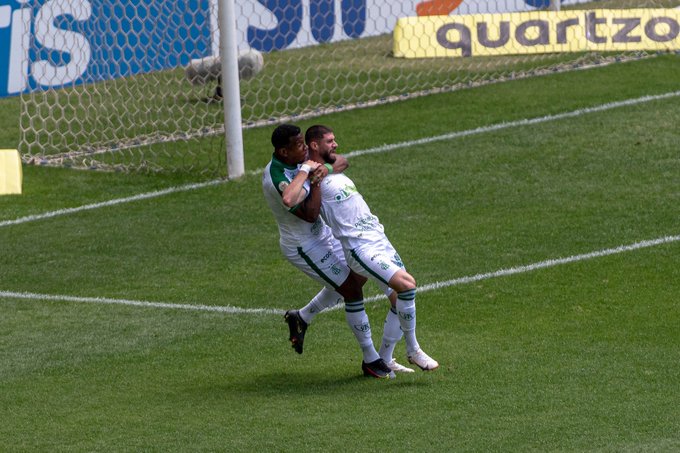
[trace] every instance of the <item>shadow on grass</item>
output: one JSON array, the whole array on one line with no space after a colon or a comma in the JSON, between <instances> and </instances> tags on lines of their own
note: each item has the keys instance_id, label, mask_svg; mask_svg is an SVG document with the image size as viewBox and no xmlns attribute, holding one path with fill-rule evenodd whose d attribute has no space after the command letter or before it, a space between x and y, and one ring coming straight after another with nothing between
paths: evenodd
<instances>
[{"instance_id":1,"label":"shadow on grass","mask_svg":"<svg viewBox=\"0 0 680 453\"><path fill-rule=\"evenodd\" d=\"M286 395L295 396L336 395L355 396L357 391L365 391L373 393L388 392L392 393L398 389L410 388L422 386L428 387L434 383L433 378L418 372L413 375L399 375L394 379L386 379L382 380L365 377L358 373L346 372L340 375L321 371L316 372L302 371L270 372L264 371L260 373L254 373L247 376L232 377L203 390L210 392L221 391L243 395L274 396L280 397Z\"/></svg>"}]
</instances>

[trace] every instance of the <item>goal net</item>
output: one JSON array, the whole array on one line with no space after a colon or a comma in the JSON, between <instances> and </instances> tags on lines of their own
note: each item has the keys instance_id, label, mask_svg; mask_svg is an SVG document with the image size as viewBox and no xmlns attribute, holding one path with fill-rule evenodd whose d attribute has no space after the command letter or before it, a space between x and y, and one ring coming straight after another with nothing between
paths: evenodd
<instances>
[{"instance_id":1,"label":"goal net","mask_svg":"<svg viewBox=\"0 0 680 453\"><path fill-rule=\"evenodd\" d=\"M604 0L589 2L572 0L500 0L496 2L481 0L235 0L237 41L239 50L253 49L263 54L263 70L239 82L243 127L270 126L275 123L510 79L647 56L677 48L680 0ZM10 43L8 83L4 94L22 96L20 152L25 163L123 171L186 172L214 177L226 175L224 132L225 115L215 73L189 78L186 72L196 61L219 54L218 0L7 0L0 8L0 38Z\"/></svg>"}]
</instances>

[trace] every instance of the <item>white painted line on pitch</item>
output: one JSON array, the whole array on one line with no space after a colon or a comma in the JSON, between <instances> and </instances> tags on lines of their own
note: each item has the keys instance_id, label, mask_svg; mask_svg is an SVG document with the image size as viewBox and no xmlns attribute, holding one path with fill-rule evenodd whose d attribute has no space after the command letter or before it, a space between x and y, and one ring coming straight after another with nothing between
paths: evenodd
<instances>
[{"instance_id":1,"label":"white painted line on pitch","mask_svg":"<svg viewBox=\"0 0 680 453\"><path fill-rule=\"evenodd\" d=\"M680 90L663 94L646 96L638 98L604 104L594 107L580 109L570 112L530 119L525 119L488 126L431 137L414 140L362 150L354 151L346 154L347 158L371 154L388 152L393 150L485 133L516 127L531 125L580 116L585 114L604 111L612 109L680 96ZM49 212L41 214L27 216L11 220L0 221L0 228L74 213L158 197L174 193L194 190L227 182L229 181L220 179L206 182L184 185L138 195ZM261 174L264 169L258 169L246 173L251 176Z\"/></svg>"},{"instance_id":2,"label":"white painted line on pitch","mask_svg":"<svg viewBox=\"0 0 680 453\"><path fill-rule=\"evenodd\" d=\"M419 293L500 277L509 276L581 261L618 254L680 241L680 235L676 235L624 245L613 248L562 258L551 259L527 265L521 266L439 282L424 285L417 288ZM23 292L0 291L0 298L13 298L31 300L81 302L99 304L112 304L138 307L215 312L231 314L283 314L284 310L261 308L241 308L230 306L220 306L181 304L121 299L82 297L63 295L51 295ZM382 294L366 298L364 302L372 302L387 298ZM341 304L329 310L342 308Z\"/></svg>"},{"instance_id":3,"label":"white painted line on pitch","mask_svg":"<svg viewBox=\"0 0 680 453\"><path fill-rule=\"evenodd\" d=\"M44 219L96 209L159 197L175 193L184 192L203 188L221 184L229 180L218 179L199 183L195 183L179 186L172 187L156 191L144 193L128 197L110 200L108 201L84 205L78 207L61 209L40 214L26 216L12 220L0 221L0 227L21 224ZM262 170L251 172L248 174L260 174Z\"/></svg>"},{"instance_id":4,"label":"white painted line on pitch","mask_svg":"<svg viewBox=\"0 0 680 453\"><path fill-rule=\"evenodd\" d=\"M569 112L530 119L525 119L481 127L469 130L454 132L446 134L393 144L387 144L379 147L347 153L346 157L353 157L370 154L386 152L398 149L426 144L485 133L516 127L531 125L580 116L586 114L605 111L617 108L635 105L653 101L667 99L680 96L680 90L659 95L648 96L604 104L599 106L581 109Z\"/></svg>"},{"instance_id":5,"label":"white painted line on pitch","mask_svg":"<svg viewBox=\"0 0 680 453\"><path fill-rule=\"evenodd\" d=\"M228 313L229 314L283 314L285 311L273 309L243 308L229 306L218 306L168 303L164 302L139 301L134 300L92 297L83 297L63 295L55 295L41 294L26 292L18 292L0 291L0 297L31 300L52 301L60 301L131 306L137 307L200 311Z\"/></svg>"},{"instance_id":6,"label":"white painted line on pitch","mask_svg":"<svg viewBox=\"0 0 680 453\"><path fill-rule=\"evenodd\" d=\"M219 184L222 180L215 180L203 183L190 184L182 186L172 187L165 189L152 192L144 193L124 198L115 199L103 202L84 205L78 207L62 209L41 214L25 216L14 220L0 221L0 227L19 224L80 212L97 209L104 207L153 198L173 193L182 192Z\"/></svg>"},{"instance_id":7,"label":"white painted line on pitch","mask_svg":"<svg viewBox=\"0 0 680 453\"><path fill-rule=\"evenodd\" d=\"M418 292L428 291L475 282L488 279L519 274L566 264L598 258L651 247L680 241L680 235L676 235L650 240L643 241L628 245L624 245L613 248L562 258L552 259L514 268L502 269L497 271L428 284L418 287ZM386 298L383 294L366 299L371 301Z\"/></svg>"}]
</instances>

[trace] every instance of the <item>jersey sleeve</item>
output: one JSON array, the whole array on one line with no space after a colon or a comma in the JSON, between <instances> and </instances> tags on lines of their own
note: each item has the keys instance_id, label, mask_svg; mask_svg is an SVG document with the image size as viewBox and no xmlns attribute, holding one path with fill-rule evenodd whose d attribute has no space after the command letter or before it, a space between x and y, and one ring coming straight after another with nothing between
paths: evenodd
<instances>
[{"instance_id":1,"label":"jersey sleeve","mask_svg":"<svg viewBox=\"0 0 680 453\"><path fill-rule=\"evenodd\" d=\"M281 198L282 194L285 189L291 182L298 170L287 169L280 165L276 165L272 164L269 169L269 178L271 183L278 193L282 206L283 202ZM299 207L299 203L297 205L287 208L290 212L294 212ZM308 195L309 191L308 183L304 184L303 189Z\"/></svg>"}]
</instances>

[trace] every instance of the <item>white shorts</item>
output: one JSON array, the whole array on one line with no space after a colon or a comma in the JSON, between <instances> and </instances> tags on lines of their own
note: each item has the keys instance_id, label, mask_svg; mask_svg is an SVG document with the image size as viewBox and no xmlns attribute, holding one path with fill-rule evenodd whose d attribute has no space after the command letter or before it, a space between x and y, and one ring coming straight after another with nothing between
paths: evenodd
<instances>
[{"instance_id":1,"label":"white shorts","mask_svg":"<svg viewBox=\"0 0 680 453\"><path fill-rule=\"evenodd\" d=\"M361 246L350 251L346 255L346 259L349 267L357 273L366 277L375 279L381 284L388 285L390 280L398 270L405 269L403 262L390 242L385 240L378 243L372 243Z\"/></svg>"},{"instance_id":2,"label":"white shorts","mask_svg":"<svg viewBox=\"0 0 680 453\"><path fill-rule=\"evenodd\" d=\"M332 290L337 290L345 281L348 278L350 271L345 259L340 242L331 236L331 237L308 246L295 248L281 247L282 252L288 261L307 275Z\"/></svg>"}]
</instances>

